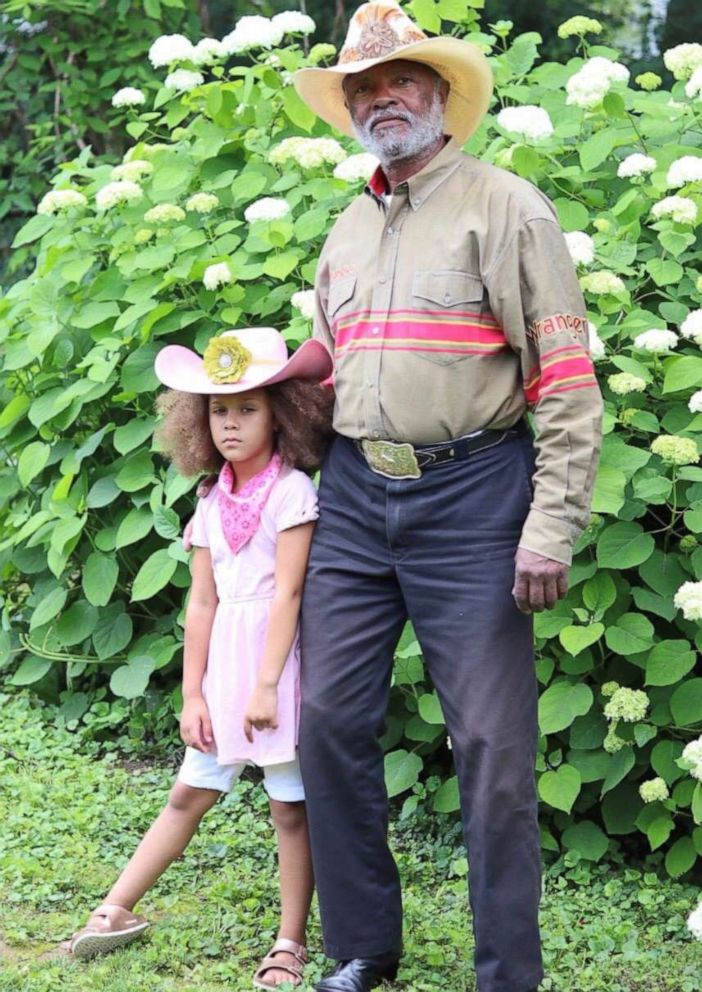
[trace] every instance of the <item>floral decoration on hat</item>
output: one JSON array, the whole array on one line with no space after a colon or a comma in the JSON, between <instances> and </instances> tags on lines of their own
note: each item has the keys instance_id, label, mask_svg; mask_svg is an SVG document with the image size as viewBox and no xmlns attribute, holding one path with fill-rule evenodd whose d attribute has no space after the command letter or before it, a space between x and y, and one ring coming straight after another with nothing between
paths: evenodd
<instances>
[{"instance_id":1,"label":"floral decoration on hat","mask_svg":"<svg viewBox=\"0 0 702 992\"><path fill-rule=\"evenodd\" d=\"M253 357L251 351L247 348L235 337L222 335L211 339L206 348L203 357L203 364L205 372L212 383L221 384L235 383L239 381L250 365Z\"/></svg>"},{"instance_id":2,"label":"floral decoration on hat","mask_svg":"<svg viewBox=\"0 0 702 992\"><path fill-rule=\"evenodd\" d=\"M371 2L362 5L353 16L346 41L339 55L339 64L386 56L402 46L418 41L426 40L427 36L412 22L396 3L392 2Z\"/></svg>"}]
</instances>

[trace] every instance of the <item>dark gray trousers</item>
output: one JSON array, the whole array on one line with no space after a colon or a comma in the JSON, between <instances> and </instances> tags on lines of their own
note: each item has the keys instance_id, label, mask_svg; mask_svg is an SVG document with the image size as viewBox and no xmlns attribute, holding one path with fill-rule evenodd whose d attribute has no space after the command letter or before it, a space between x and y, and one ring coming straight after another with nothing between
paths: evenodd
<instances>
[{"instance_id":1,"label":"dark gray trousers","mask_svg":"<svg viewBox=\"0 0 702 992\"><path fill-rule=\"evenodd\" d=\"M335 440L322 473L319 521L313 542L302 609L302 710L300 749L326 953L337 960L369 956L401 946L402 912L399 874L387 844L387 800L380 743L388 698L394 649L407 616L411 619L445 715L457 771L470 872L469 888L476 944L475 965L480 992L527 992L542 978L538 915L540 892L540 854L534 772L537 731L537 690L533 664L531 618L518 612L513 601L514 555L531 497L533 451L530 437L506 440L461 460L425 470L419 480L389 480L372 472L352 442L342 437Z\"/></svg>"}]
</instances>

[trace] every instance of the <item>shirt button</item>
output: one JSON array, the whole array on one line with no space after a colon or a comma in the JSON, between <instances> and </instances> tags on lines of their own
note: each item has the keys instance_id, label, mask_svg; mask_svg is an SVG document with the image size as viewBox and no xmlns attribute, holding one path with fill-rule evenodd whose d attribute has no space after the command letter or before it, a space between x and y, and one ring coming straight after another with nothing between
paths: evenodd
<instances>
[{"instance_id":1,"label":"shirt button","mask_svg":"<svg viewBox=\"0 0 702 992\"><path fill-rule=\"evenodd\" d=\"M386 277L385 275L381 275L380 277L379 275L379 282L382 284L386 282Z\"/></svg>"},{"instance_id":2,"label":"shirt button","mask_svg":"<svg viewBox=\"0 0 702 992\"><path fill-rule=\"evenodd\" d=\"M372 437L374 438L378 438L380 436L380 432L378 430L374 430L372 433Z\"/></svg>"},{"instance_id":3,"label":"shirt button","mask_svg":"<svg viewBox=\"0 0 702 992\"><path fill-rule=\"evenodd\" d=\"M452 298L451 299L451 295L448 293L447 292L444 296L444 302L446 303L450 303Z\"/></svg>"},{"instance_id":4,"label":"shirt button","mask_svg":"<svg viewBox=\"0 0 702 992\"><path fill-rule=\"evenodd\" d=\"M389 235L393 235L395 233L395 229L393 227L389 227L387 230L387 232Z\"/></svg>"},{"instance_id":5,"label":"shirt button","mask_svg":"<svg viewBox=\"0 0 702 992\"><path fill-rule=\"evenodd\" d=\"M380 330L380 328L378 327L373 327L371 332L374 336L375 335L379 334Z\"/></svg>"}]
</instances>

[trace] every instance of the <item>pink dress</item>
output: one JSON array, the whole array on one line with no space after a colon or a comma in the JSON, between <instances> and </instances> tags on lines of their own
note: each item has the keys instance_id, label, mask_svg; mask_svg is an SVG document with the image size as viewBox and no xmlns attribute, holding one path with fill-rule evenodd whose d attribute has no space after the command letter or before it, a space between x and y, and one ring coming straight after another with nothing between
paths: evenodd
<instances>
[{"instance_id":1,"label":"pink dress","mask_svg":"<svg viewBox=\"0 0 702 992\"><path fill-rule=\"evenodd\" d=\"M207 666L202 689L210 712L219 765L249 762L262 766L287 762L295 759L299 719L299 640L296 636L278 685L278 729L253 732L254 740L251 744L244 735L244 718L248 702L255 687L263 653L274 587L275 556L278 533L299 524L317 520L318 514L316 490L308 477L300 471L284 467L272 487L255 534L235 555L227 543L221 526L216 487L198 503L193 521L191 540L193 547L209 547L219 602L216 611L210 640Z\"/></svg>"}]
</instances>

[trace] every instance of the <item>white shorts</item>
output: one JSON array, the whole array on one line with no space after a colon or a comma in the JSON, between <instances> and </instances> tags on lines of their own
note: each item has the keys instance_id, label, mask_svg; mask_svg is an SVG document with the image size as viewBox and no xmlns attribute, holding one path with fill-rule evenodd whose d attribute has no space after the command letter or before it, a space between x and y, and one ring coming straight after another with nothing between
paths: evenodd
<instances>
[{"instance_id":1,"label":"white shorts","mask_svg":"<svg viewBox=\"0 0 702 992\"><path fill-rule=\"evenodd\" d=\"M228 794L247 766L245 762L226 765L218 765L216 753L205 753L190 747L186 747L185 756L177 777L179 781L191 787L215 790ZM303 801L305 797L298 759L296 757L292 762L263 766L264 786L270 798L282 802L294 802Z\"/></svg>"}]
</instances>

